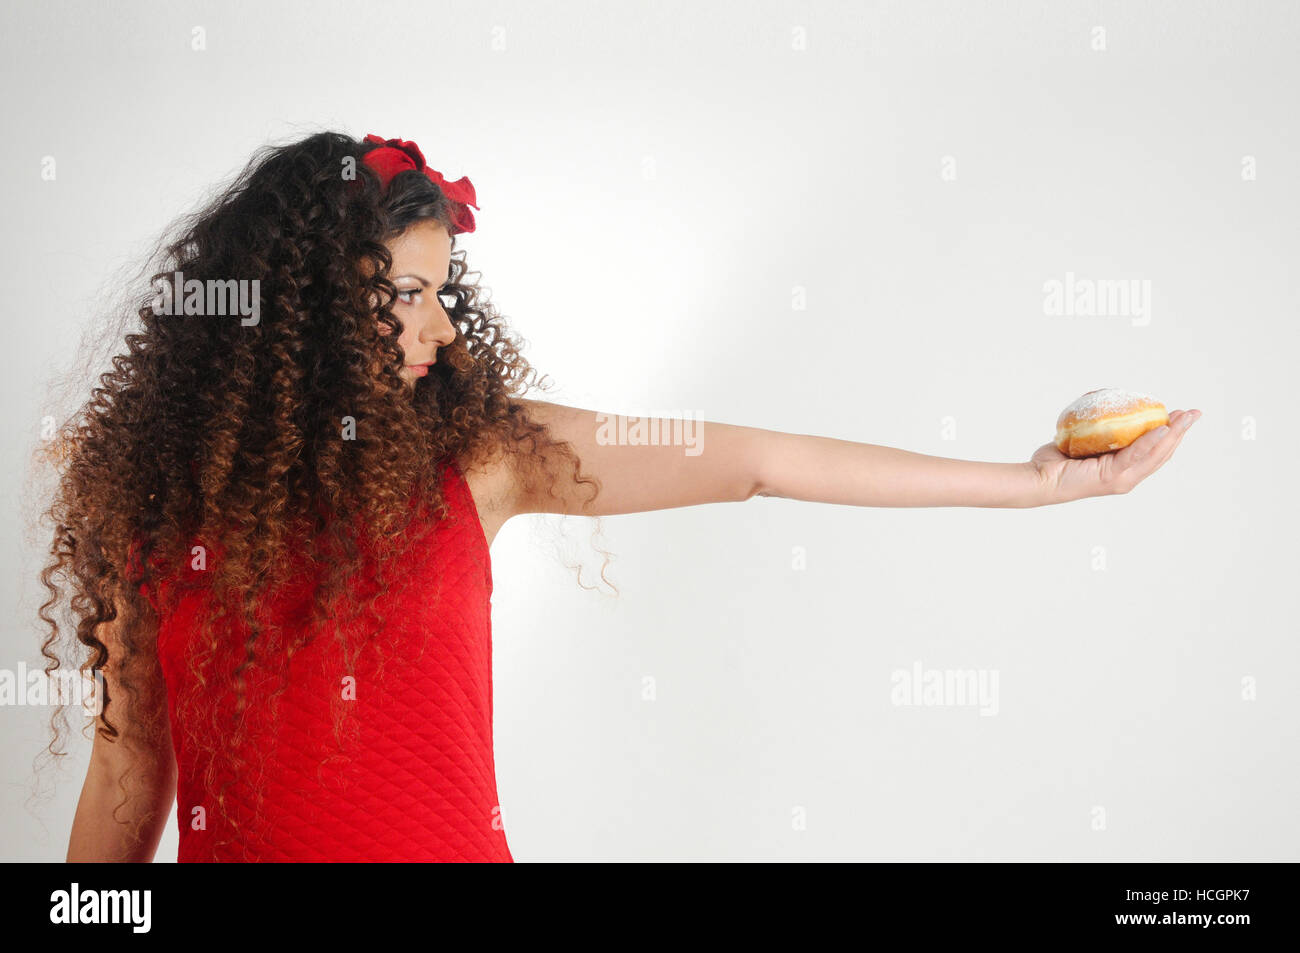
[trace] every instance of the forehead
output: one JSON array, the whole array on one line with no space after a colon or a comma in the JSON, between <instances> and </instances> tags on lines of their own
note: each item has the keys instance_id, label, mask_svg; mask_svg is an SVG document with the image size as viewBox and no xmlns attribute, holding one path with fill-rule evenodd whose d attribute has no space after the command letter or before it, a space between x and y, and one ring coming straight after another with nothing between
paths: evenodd
<instances>
[{"instance_id":1,"label":"forehead","mask_svg":"<svg viewBox=\"0 0 1300 953\"><path fill-rule=\"evenodd\" d=\"M427 219L412 226L386 244L393 258L393 270L398 271L402 265L411 266L432 264L439 266L436 270L444 270L450 259L452 236L441 223Z\"/></svg>"}]
</instances>

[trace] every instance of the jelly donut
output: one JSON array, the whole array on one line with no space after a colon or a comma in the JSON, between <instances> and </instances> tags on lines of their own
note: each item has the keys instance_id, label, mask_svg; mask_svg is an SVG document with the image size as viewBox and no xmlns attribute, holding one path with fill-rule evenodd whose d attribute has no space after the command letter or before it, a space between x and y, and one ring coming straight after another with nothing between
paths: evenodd
<instances>
[{"instance_id":1,"label":"jelly donut","mask_svg":"<svg viewBox=\"0 0 1300 953\"><path fill-rule=\"evenodd\" d=\"M1128 446L1144 433L1168 423L1168 414L1163 404L1150 395L1129 392L1114 388L1104 388L1086 393L1064 410L1058 418L1055 442L1057 449L1068 457L1079 458L1108 453Z\"/></svg>"}]
</instances>

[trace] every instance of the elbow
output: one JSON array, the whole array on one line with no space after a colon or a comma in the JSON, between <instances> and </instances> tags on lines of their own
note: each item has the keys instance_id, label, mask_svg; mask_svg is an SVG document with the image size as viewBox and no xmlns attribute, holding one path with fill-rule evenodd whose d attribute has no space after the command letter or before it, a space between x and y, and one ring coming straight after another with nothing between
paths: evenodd
<instances>
[{"instance_id":1,"label":"elbow","mask_svg":"<svg viewBox=\"0 0 1300 953\"><path fill-rule=\"evenodd\" d=\"M756 497L766 497L774 495L760 468L754 467L749 470L734 499L740 502L745 502Z\"/></svg>"},{"instance_id":2,"label":"elbow","mask_svg":"<svg viewBox=\"0 0 1300 953\"><path fill-rule=\"evenodd\" d=\"M752 428L739 427L726 429L727 443L722 452L726 462L720 488L728 501L744 502L757 497L777 495L772 480L774 467L769 458L773 456L770 432Z\"/></svg>"},{"instance_id":3,"label":"elbow","mask_svg":"<svg viewBox=\"0 0 1300 953\"><path fill-rule=\"evenodd\" d=\"M754 446L748 455L748 464L744 469L744 479L742 485L742 495L738 496L739 501L744 502L757 497L768 497L776 495L768 478L768 467L764 465L762 450L761 446Z\"/></svg>"}]
</instances>

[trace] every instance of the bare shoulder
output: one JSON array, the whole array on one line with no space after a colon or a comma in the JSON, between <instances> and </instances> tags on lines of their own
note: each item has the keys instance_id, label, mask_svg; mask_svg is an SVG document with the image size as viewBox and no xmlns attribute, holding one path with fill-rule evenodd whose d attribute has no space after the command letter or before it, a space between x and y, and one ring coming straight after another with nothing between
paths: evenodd
<instances>
[{"instance_id":1,"label":"bare shoulder","mask_svg":"<svg viewBox=\"0 0 1300 953\"><path fill-rule=\"evenodd\" d=\"M487 448L468 455L461 462L489 541L509 518L526 512L590 516L621 514L750 497L755 478L749 471L754 430L710 423L713 443L720 449L703 456L696 447L683 450L682 441L610 440L611 421L620 421L620 434L627 419L591 409L519 397L515 402L523 417L516 431L518 443ZM654 433L682 433L683 423L636 417L639 426L649 426Z\"/></svg>"},{"instance_id":2,"label":"bare shoulder","mask_svg":"<svg viewBox=\"0 0 1300 953\"><path fill-rule=\"evenodd\" d=\"M513 516L535 511L528 502L539 493L538 488L551 486L556 458L550 451L549 443L556 439L566 442L575 430L587 430L579 421L593 412L553 403L517 397L514 401L532 427L524 428L527 434L519 445L485 446L457 458L476 505L484 531L490 545L501 526ZM540 442L533 437L538 425L547 436Z\"/></svg>"}]
</instances>

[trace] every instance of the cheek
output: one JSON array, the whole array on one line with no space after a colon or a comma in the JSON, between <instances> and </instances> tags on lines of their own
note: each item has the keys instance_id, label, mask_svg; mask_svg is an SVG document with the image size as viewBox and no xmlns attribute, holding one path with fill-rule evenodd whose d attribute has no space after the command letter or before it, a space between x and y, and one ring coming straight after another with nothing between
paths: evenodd
<instances>
[{"instance_id":1,"label":"cheek","mask_svg":"<svg viewBox=\"0 0 1300 953\"><path fill-rule=\"evenodd\" d=\"M395 312L395 314L404 325L401 333L398 338L398 343L403 349L407 349L410 345L416 341L417 334L414 324L414 316Z\"/></svg>"},{"instance_id":2,"label":"cheek","mask_svg":"<svg viewBox=\"0 0 1300 953\"><path fill-rule=\"evenodd\" d=\"M393 317L402 323L402 332L398 336L398 343L404 347L415 340L415 316L411 315L411 307L394 306L393 311ZM385 330L393 331L393 326L385 324Z\"/></svg>"}]
</instances>

